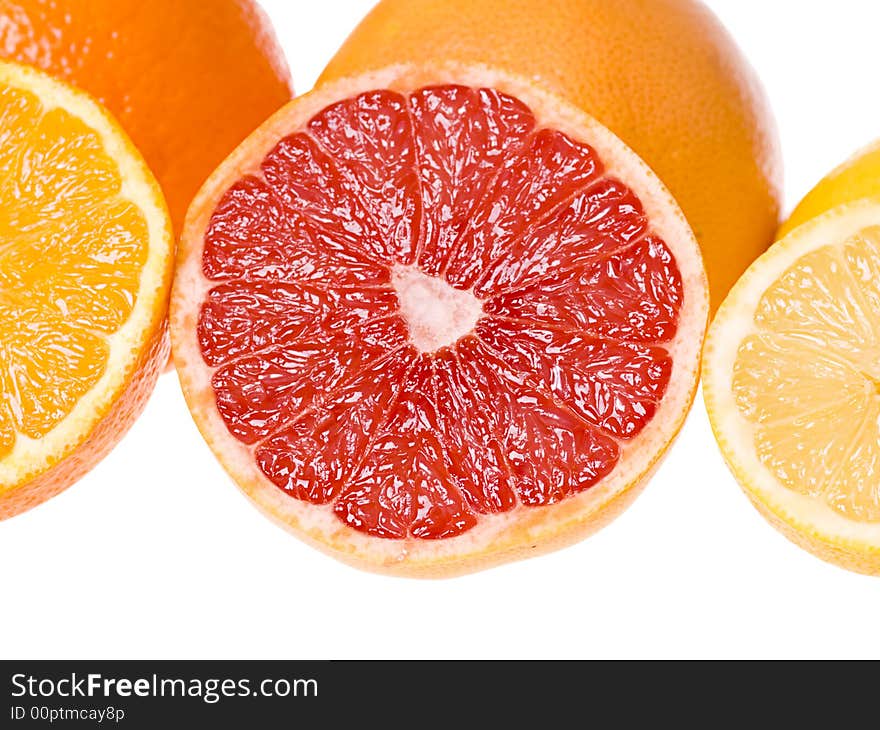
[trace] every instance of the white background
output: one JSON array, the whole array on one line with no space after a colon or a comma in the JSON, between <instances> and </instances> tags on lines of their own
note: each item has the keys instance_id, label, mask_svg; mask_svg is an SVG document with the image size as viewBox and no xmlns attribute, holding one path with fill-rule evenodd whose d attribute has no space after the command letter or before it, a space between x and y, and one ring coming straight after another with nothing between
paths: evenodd
<instances>
[{"instance_id":1,"label":"white background","mask_svg":"<svg viewBox=\"0 0 880 730\"><path fill-rule=\"evenodd\" d=\"M880 581L828 566L785 541L753 510L721 462L699 397L686 427L664 465L634 506L603 532L565 551L451 581L425 582L380 577L351 569L309 548L260 517L226 477L193 426L173 374L163 377L143 417L113 453L82 481L46 505L0 524L0 658L331 658L880 657ZM708 3L726 23L763 78L777 116L783 140L789 208L825 172L880 133L877 42L880 8L870 1L715 0ZM264 1L289 57L297 91L307 90L339 44L372 4L372 0Z\"/></svg>"}]
</instances>

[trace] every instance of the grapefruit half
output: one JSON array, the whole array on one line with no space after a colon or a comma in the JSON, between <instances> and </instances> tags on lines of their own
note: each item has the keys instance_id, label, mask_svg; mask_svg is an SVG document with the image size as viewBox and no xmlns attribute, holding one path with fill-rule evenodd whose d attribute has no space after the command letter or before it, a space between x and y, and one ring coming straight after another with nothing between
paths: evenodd
<instances>
[{"instance_id":1,"label":"grapefruit half","mask_svg":"<svg viewBox=\"0 0 880 730\"><path fill-rule=\"evenodd\" d=\"M693 399L708 311L708 287L697 243L672 197L645 164L608 130L576 108L520 79L485 67L444 65L396 66L329 84L293 101L256 131L209 179L189 210L178 258L171 317L174 357L186 398L199 429L234 480L262 510L304 539L342 560L368 569L417 576L457 574L566 545L601 527L629 503L678 432Z\"/></svg>"}]
</instances>

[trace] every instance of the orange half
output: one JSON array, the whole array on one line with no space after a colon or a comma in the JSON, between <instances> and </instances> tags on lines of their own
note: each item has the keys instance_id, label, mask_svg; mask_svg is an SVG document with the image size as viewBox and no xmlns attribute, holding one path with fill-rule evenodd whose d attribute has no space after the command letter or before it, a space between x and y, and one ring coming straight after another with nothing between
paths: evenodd
<instances>
[{"instance_id":1,"label":"orange half","mask_svg":"<svg viewBox=\"0 0 880 730\"><path fill-rule=\"evenodd\" d=\"M159 187L132 143L107 111L87 95L28 67L4 62L0 64L0 270L0 518L10 517L43 501L70 485L111 449L142 410L169 348L164 320L172 270L173 244L168 213Z\"/></svg>"}]
</instances>

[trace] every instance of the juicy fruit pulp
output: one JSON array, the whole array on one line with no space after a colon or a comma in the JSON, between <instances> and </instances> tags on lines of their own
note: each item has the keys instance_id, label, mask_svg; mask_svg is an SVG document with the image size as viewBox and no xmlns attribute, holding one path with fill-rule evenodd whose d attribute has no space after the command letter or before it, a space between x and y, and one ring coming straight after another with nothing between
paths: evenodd
<instances>
[{"instance_id":1,"label":"juicy fruit pulp","mask_svg":"<svg viewBox=\"0 0 880 730\"><path fill-rule=\"evenodd\" d=\"M34 93L0 83L0 238L3 242L0 257L0 458L9 454L20 438L39 440L56 427L104 374L110 353L107 339L126 322L134 306L148 252L147 223L140 209L121 195L123 180L116 162L108 155L100 135L64 108L47 108Z\"/></svg>"},{"instance_id":2,"label":"juicy fruit pulp","mask_svg":"<svg viewBox=\"0 0 880 730\"><path fill-rule=\"evenodd\" d=\"M337 102L315 115L303 130L281 139L254 172L241 178L224 194L205 231L201 272L213 283L199 311L197 334L202 358L211 369L216 407L230 433L249 448L262 473L292 499L328 506L343 524L374 537L436 539L464 534L484 515L552 504L589 489L613 471L627 445L651 420L670 382L673 360L666 346L675 338L684 288L674 255L652 228L638 198L628 186L607 172L594 149L538 122L529 108L516 98L489 88L442 85L405 94L380 89Z\"/></svg>"},{"instance_id":3,"label":"juicy fruit pulp","mask_svg":"<svg viewBox=\"0 0 880 730\"><path fill-rule=\"evenodd\" d=\"M732 387L739 412L753 427L754 447L762 463L786 489L819 500L847 519L880 524L880 288L880 226L870 226L838 243L830 244L802 256L763 293L753 317L757 332L744 339L735 357Z\"/></svg>"}]
</instances>

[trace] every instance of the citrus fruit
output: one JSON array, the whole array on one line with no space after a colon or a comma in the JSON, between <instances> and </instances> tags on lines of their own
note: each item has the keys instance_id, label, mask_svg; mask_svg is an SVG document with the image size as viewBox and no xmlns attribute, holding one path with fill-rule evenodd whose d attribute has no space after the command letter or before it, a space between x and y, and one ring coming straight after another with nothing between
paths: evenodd
<instances>
[{"instance_id":1,"label":"citrus fruit","mask_svg":"<svg viewBox=\"0 0 880 730\"><path fill-rule=\"evenodd\" d=\"M323 87L291 103L251 136L214 174L192 204L179 252L171 315L174 357L189 406L206 440L238 484L263 510L313 544L360 567L412 575L451 575L566 544L597 528L628 503L678 431L692 400L708 309L707 287L697 244L672 198L645 165L614 136L580 111L520 80L484 67L397 66Z\"/></svg>"},{"instance_id":2,"label":"citrus fruit","mask_svg":"<svg viewBox=\"0 0 880 730\"><path fill-rule=\"evenodd\" d=\"M121 127L100 105L85 94L28 67L0 61L0 282L0 519L14 515L56 494L81 476L115 445L143 408L168 353L166 316L173 261L172 226L158 185Z\"/></svg>"},{"instance_id":3,"label":"citrus fruit","mask_svg":"<svg viewBox=\"0 0 880 730\"><path fill-rule=\"evenodd\" d=\"M76 85L101 101L117 118L142 153L163 188L177 230L181 226L190 201L206 178L245 136L291 97L288 68L267 17L253 0L213 0L209 2L170 0L92 0L76 2L51 2L47 0L0 0L0 57L32 65Z\"/></svg>"},{"instance_id":4,"label":"citrus fruit","mask_svg":"<svg viewBox=\"0 0 880 730\"><path fill-rule=\"evenodd\" d=\"M866 199L840 206L799 227L773 246L749 268L719 309L707 340L703 374L705 400L712 426L725 459L748 496L768 520L794 542L829 561L857 571L880 574L880 332L880 199Z\"/></svg>"},{"instance_id":5,"label":"citrus fruit","mask_svg":"<svg viewBox=\"0 0 880 730\"><path fill-rule=\"evenodd\" d=\"M776 238L782 238L798 226L842 204L851 202L863 198L880 196L880 140L859 152L839 166L820 181L800 202L787 220L780 228Z\"/></svg>"},{"instance_id":6,"label":"citrus fruit","mask_svg":"<svg viewBox=\"0 0 880 730\"><path fill-rule=\"evenodd\" d=\"M758 78L726 30L701 1L693 0L468 0L381 0L350 36L323 73L321 81L329 81L390 64L439 59L496 66L528 78L582 108L616 134L646 162L673 193L700 242L710 283L713 311L744 269L772 242L778 221L782 192L781 155L774 120Z\"/></svg>"}]
</instances>

